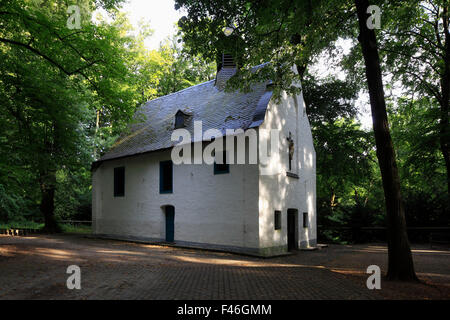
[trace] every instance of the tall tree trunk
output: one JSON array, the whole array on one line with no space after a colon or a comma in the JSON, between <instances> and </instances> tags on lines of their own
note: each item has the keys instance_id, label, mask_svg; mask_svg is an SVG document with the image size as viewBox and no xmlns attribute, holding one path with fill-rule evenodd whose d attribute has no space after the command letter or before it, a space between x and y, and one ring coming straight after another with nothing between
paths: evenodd
<instances>
[{"instance_id":1,"label":"tall tree trunk","mask_svg":"<svg viewBox=\"0 0 450 320\"><path fill-rule=\"evenodd\" d=\"M300 78L302 82L304 78L304 74L306 73L307 68L306 64L302 64L304 65L297 65L297 71L300 77Z\"/></svg>"},{"instance_id":2,"label":"tall tree trunk","mask_svg":"<svg viewBox=\"0 0 450 320\"><path fill-rule=\"evenodd\" d=\"M441 83L442 101L440 101L441 112L440 133L440 143L441 151L443 155L447 172L447 181L448 193L450 196L450 154L449 147L450 143L449 116L450 84L450 47L449 16L448 2L443 9L442 19L444 30L445 45L444 72L441 78Z\"/></svg>"},{"instance_id":3,"label":"tall tree trunk","mask_svg":"<svg viewBox=\"0 0 450 320\"><path fill-rule=\"evenodd\" d=\"M100 114L100 110L97 110L96 113L96 124L94 138L94 142L93 157L96 161L98 159L97 152L98 134L99 128ZM144 94L143 95L144 97Z\"/></svg>"},{"instance_id":4,"label":"tall tree trunk","mask_svg":"<svg viewBox=\"0 0 450 320\"><path fill-rule=\"evenodd\" d=\"M54 214L54 199L56 187L56 174L57 173L53 172L40 173L40 179L41 199L40 210L44 217L45 224L44 229L47 232L54 233L61 231L55 219Z\"/></svg>"},{"instance_id":5,"label":"tall tree trunk","mask_svg":"<svg viewBox=\"0 0 450 320\"><path fill-rule=\"evenodd\" d=\"M378 160L381 172L384 192L387 216L388 238L388 267L387 278L391 280L417 280L414 269L413 261L407 234L405 216L400 189L400 183L393 145L389 129L382 78L378 48L375 32L367 27L367 21L369 18L367 11L369 4L368 0L355 0L359 23L360 34L358 38L361 45L364 58L370 99L373 123L373 128L375 136Z\"/></svg>"}]
</instances>

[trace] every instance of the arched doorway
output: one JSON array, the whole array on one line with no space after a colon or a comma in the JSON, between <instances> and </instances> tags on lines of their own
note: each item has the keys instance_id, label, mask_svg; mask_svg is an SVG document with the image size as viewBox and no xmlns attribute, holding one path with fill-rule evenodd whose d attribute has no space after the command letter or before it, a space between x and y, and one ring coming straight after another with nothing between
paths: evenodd
<instances>
[{"instance_id":1,"label":"arched doorway","mask_svg":"<svg viewBox=\"0 0 450 320\"><path fill-rule=\"evenodd\" d=\"M165 241L168 242L174 242L174 233L175 229L174 228L175 210L174 206L170 205L168 205L164 207L165 213Z\"/></svg>"}]
</instances>

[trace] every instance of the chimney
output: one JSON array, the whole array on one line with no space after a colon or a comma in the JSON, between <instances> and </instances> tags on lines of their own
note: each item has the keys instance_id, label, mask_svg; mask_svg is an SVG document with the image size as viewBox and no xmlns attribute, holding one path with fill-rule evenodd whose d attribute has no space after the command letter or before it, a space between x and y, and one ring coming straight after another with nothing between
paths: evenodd
<instances>
[{"instance_id":1,"label":"chimney","mask_svg":"<svg viewBox=\"0 0 450 320\"><path fill-rule=\"evenodd\" d=\"M220 66L219 65L220 68L216 76L216 80L215 84L218 89L220 90L224 90L227 81L236 73L237 69L237 67L232 55L228 54L222 54L222 60Z\"/></svg>"},{"instance_id":2,"label":"chimney","mask_svg":"<svg viewBox=\"0 0 450 320\"><path fill-rule=\"evenodd\" d=\"M223 54L222 57L222 68L236 68L236 65L232 56L233 55L227 54Z\"/></svg>"}]
</instances>

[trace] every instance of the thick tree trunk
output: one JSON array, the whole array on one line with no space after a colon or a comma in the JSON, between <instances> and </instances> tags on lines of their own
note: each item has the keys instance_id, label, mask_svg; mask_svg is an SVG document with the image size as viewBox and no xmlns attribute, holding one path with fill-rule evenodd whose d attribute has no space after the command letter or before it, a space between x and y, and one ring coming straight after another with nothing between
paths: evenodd
<instances>
[{"instance_id":1,"label":"thick tree trunk","mask_svg":"<svg viewBox=\"0 0 450 320\"><path fill-rule=\"evenodd\" d=\"M60 229L55 219L54 214L54 198L56 186L56 177L55 172L51 172L46 174L41 174L41 183L40 187L41 191L41 199L40 210L44 217L45 226L44 227L44 231L51 233L60 232Z\"/></svg>"},{"instance_id":2,"label":"thick tree trunk","mask_svg":"<svg viewBox=\"0 0 450 320\"><path fill-rule=\"evenodd\" d=\"M440 111L441 117L440 115L441 120L440 127L440 148L443 155L447 173L447 189L450 201L450 159L449 142L450 138L449 121L449 95L448 93L442 96L445 98L446 97L448 101L442 101L440 105L441 109ZM449 87L450 82L448 78L445 82L448 84L445 86Z\"/></svg>"},{"instance_id":3,"label":"thick tree trunk","mask_svg":"<svg viewBox=\"0 0 450 320\"><path fill-rule=\"evenodd\" d=\"M405 216L400 189L400 183L393 145L389 130L381 70L375 31L368 29L367 24L369 17L367 13L367 9L369 5L368 0L355 0L358 16L360 33L359 38L364 58L370 99L373 123L377 152L377 156L381 172L384 192L387 216L388 238L388 267L387 278L391 280L417 280L414 269L413 261L407 234Z\"/></svg>"},{"instance_id":4,"label":"thick tree trunk","mask_svg":"<svg viewBox=\"0 0 450 320\"><path fill-rule=\"evenodd\" d=\"M449 119L450 87L450 37L448 17L449 14L448 9L449 11L448 4L443 8L442 20L444 29L445 39L445 63L444 72L441 78L441 83L442 101L440 101L441 112L440 133L440 145L441 151L443 155L446 167L447 173L447 181L448 193L450 196L450 153L449 149L450 141Z\"/></svg>"},{"instance_id":5,"label":"thick tree trunk","mask_svg":"<svg viewBox=\"0 0 450 320\"><path fill-rule=\"evenodd\" d=\"M100 110L97 110L96 113L96 122L95 133L94 138L95 136L94 143L93 153L93 157L96 161L98 159L97 152L97 143L99 127L100 115ZM143 95L144 97L144 94Z\"/></svg>"},{"instance_id":6,"label":"thick tree trunk","mask_svg":"<svg viewBox=\"0 0 450 320\"><path fill-rule=\"evenodd\" d=\"M301 80L305 79L304 78L304 74L306 73L307 67L306 65L297 65L296 68L297 66L297 71L299 75Z\"/></svg>"}]
</instances>

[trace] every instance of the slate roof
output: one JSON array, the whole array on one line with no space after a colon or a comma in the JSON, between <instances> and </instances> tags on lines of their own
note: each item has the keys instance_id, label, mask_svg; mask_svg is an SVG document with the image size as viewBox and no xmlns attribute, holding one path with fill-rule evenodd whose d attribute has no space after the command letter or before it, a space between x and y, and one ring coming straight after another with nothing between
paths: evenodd
<instances>
[{"instance_id":1,"label":"slate roof","mask_svg":"<svg viewBox=\"0 0 450 320\"><path fill-rule=\"evenodd\" d=\"M97 163L104 161L173 147L177 142L171 142L171 135L174 129L175 114L180 110L189 115L185 129L189 130L194 143L194 121L202 120L202 126L203 132L211 128L218 129L225 135L225 129L245 129L257 127L263 122L267 106L273 92L266 90L266 84L262 83L254 86L251 92L247 93L238 91L234 92L226 92L215 85L215 79L147 102L136 111L135 118L141 120L130 125L127 134L122 135L113 146Z\"/></svg>"}]
</instances>

